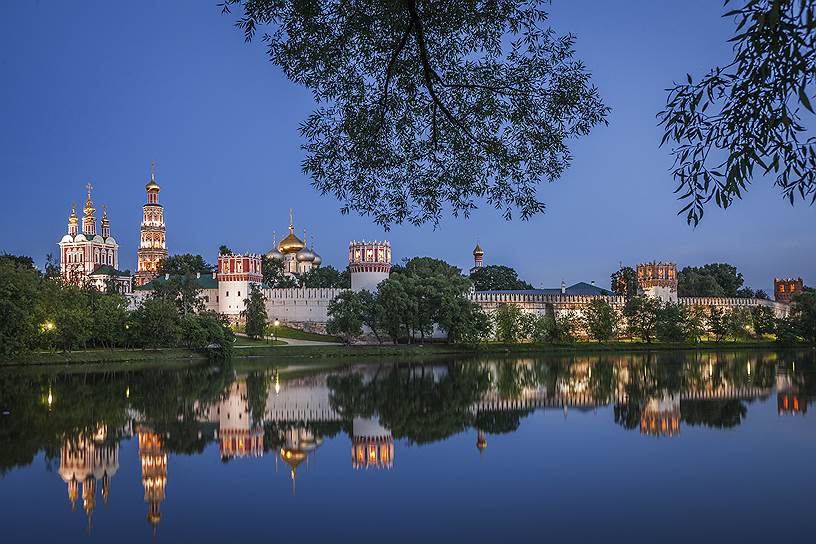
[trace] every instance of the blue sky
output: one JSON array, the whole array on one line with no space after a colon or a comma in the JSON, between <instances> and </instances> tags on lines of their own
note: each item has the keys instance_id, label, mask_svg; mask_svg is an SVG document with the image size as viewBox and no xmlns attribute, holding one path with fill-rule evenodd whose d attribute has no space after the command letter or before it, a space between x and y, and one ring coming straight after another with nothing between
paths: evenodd
<instances>
[{"instance_id":1,"label":"blue sky","mask_svg":"<svg viewBox=\"0 0 816 544\"><path fill-rule=\"evenodd\" d=\"M728 58L732 22L720 18L721 3L709 0L604 2L585 0L554 0L550 22L556 30L577 35L577 56L585 61L606 103L611 107L610 124L571 144L575 162L558 183L542 185L539 194L548 207L546 213L526 222L505 222L495 210L482 208L467 220L446 217L438 227L397 226L387 234L365 217L339 215L339 203L316 193L300 170L298 125L314 107L310 93L286 80L266 58L261 43L246 44L213 1L137 2L15 2L4 5L0 28L0 176L6 201L0 220L0 251L31 255L40 263L64 233L71 202L83 202L85 183L92 181L96 205L108 204L112 230L120 245L120 267L135 269L139 221L152 159L156 161L171 253L198 252L212 262L222 242L239 251L266 251L272 244L272 230L286 231L289 207L293 207L299 236L304 226L317 236L316 247L326 263L343 268L348 239L391 239L396 259L425 254L468 268L477 236L486 253L486 263L511 265L536 286L594 280L604 286L618 264L657 259L674 260L681 266L717 261L737 264L751 286L769 290L774 276L800 275L816 284L816 208L786 205L769 182L757 179L745 199L726 212L710 208L701 226L693 230L678 216L668 150L657 147L661 134L654 118L665 102L665 88L688 73L697 74Z\"/></svg>"}]
</instances>

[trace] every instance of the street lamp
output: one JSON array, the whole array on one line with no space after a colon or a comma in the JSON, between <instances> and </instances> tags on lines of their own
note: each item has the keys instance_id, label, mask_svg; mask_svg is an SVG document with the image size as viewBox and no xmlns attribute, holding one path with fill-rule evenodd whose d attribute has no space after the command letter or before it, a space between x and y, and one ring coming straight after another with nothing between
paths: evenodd
<instances>
[{"instance_id":1,"label":"street lamp","mask_svg":"<svg viewBox=\"0 0 816 544\"><path fill-rule=\"evenodd\" d=\"M278 339L278 328L280 324L279 320L277 319L275 319L274 324L274 340L277 341Z\"/></svg>"}]
</instances>

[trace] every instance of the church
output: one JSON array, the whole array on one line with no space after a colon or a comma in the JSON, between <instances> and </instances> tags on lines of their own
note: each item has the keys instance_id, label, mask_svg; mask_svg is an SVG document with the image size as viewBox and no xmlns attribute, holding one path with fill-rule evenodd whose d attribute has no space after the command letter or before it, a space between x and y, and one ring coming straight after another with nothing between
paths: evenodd
<instances>
[{"instance_id":1,"label":"church","mask_svg":"<svg viewBox=\"0 0 816 544\"><path fill-rule=\"evenodd\" d=\"M69 216L67 232L59 242L60 252L60 270L63 280L67 283L77 285L91 284L101 290L114 289L123 294L131 293L131 281L130 274L119 270L118 243L111 234L109 220L106 207L103 207L103 215L101 219L101 232L97 233L96 211L91 198L92 185L88 183L86 187L87 197L83 211L82 230L79 232L79 221L74 204Z\"/></svg>"}]
</instances>

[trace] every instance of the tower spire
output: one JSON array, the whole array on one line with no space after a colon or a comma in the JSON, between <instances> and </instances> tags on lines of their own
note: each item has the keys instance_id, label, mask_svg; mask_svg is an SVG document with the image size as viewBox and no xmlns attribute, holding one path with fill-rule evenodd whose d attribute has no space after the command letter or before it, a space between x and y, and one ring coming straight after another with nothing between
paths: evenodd
<instances>
[{"instance_id":1,"label":"tower spire","mask_svg":"<svg viewBox=\"0 0 816 544\"><path fill-rule=\"evenodd\" d=\"M293 211L291 207L289 211L290 220L289 227L290 233L293 233L294 231L293 220Z\"/></svg>"},{"instance_id":2,"label":"tower spire","mask_svg":"<svg viewBox=\"0 0 816 544\"><path fill-rule=\"evenodd\" d=\"M151 181L155 181L155 160L152 160L151 163Z\"/></svg>"}]
</instances>

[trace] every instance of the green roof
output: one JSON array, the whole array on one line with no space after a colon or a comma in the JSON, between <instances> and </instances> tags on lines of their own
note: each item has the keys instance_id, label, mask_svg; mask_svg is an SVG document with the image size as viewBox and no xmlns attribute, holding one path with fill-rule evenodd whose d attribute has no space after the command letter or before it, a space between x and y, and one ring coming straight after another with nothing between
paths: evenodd
<instances>
[{"instance_id":1,"label":"green roof","mask_svg":"<svg viewBox=\"0 0 816 544\"><path fill-rule=\"evenodd\" d=\"M195 280L199 289L217 289L218 285L218 281L213 276L213 272L202 272L200 277L196 278L194 274L191 279ZM141 286L133 289L139 291L149 291L154 289L158 285L165 284L168 280L166 275L160 275L151 281ZM178 280L184 277L181 275L171 275L169 279Z\"/></svg>"},{"instance_id":2,"label":"green roof","mask_svg":"<svg viewBox=\"0 0 816 544\"><path fill-rule=\"evenodd\" d=\"M90 274L91 276L100 275L111 276L130 277L130 274L118 270L109 265L103 265Z\"/></svg>"}]
</instances>

